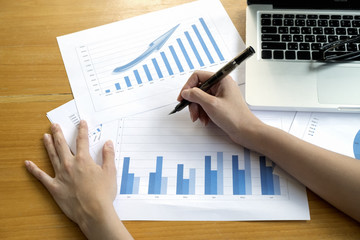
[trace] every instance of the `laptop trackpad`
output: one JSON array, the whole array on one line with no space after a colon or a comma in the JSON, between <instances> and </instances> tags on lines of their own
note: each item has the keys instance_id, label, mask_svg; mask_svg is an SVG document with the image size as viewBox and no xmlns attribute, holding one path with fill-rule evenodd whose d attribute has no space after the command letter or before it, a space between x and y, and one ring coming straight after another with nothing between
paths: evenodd
<instances>
[{"instance_id":1,"label":"laptop trackpad","mask_svg":"<svg viewBox=\"0 0 360 240\"><path fill-rule=\"evenodd\" d=\"M317 79L318 99L319 103L326 104L337 104L352 105L356 105L360 104L360 67L330 66L329 68L325 68L317 71Z\"/></svg>"}]
</instances>

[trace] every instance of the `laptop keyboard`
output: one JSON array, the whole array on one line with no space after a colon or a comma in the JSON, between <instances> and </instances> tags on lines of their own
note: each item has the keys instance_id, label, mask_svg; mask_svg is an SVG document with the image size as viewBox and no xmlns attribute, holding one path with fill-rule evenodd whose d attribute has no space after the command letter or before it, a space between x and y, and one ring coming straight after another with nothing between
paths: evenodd
<instances>
[{"instance_id":1,"label":"laptop keyboard","mask_svg":"<svg viewBox=\"0 0 360 240\"><path fill-rule=\"evenodd\" d=\"M270 13L260 12L261 22L261 55L262 59L297 60L320 60L319 50L321 46L334 41L347 39L360 34L360 15L336 15L314 14ZM331 54L343 54L347 52L360 51L360 42L344 45L332 51ZM360 61L360 57L354 60Z\"/></svg>"}]
</instances>

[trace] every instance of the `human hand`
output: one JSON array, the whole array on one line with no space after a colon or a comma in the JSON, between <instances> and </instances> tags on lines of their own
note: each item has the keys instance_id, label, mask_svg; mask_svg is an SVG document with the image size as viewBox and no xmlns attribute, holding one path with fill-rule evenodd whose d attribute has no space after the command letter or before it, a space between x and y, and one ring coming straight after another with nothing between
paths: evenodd
<instances>
[{"instance_id":1,"label":"human hand","mask_svg":"<svg viewBox=\"0 0 360 240\"><path fill-rule=\"evenodd\" d=\"M70 151L59 125L53 124L51 128L53 135L47 134L44 135L44 143L55 172L55 177L53 178L36 166L33 162L29 161L25 162L27 169L31 173L45 186L64 213L72 220L78 224L85 234L95 225L100 223L105 217L114 216L113 202L116 195L116 170L114 160L114 149L111 140L105 143L103 149L103 165L99 166L94 162L89 153L88 128L85 121L81 121L77 138L77 154L73 155Z\"/></svg>"},{"instance_id":2,"label":"human hand","mask_svg":"<svg viewBox=\"0 0 360 240\"><path fill-rule=\"evenodd\" d=\"M224 130L230 137L235 142L249 148L253 148L254 144L251 140L251 135L257 127L261 125L261 121L256 118L248 108L236 83L229 75L211 88L207 93L197 87L211 77L214 73L201 71L196 71L191 76L182 89L178 98L180 102L183 98L191 102L189 109L192 121L200 120L206 126L210 120Z\"/></svg>"}]
</instances>

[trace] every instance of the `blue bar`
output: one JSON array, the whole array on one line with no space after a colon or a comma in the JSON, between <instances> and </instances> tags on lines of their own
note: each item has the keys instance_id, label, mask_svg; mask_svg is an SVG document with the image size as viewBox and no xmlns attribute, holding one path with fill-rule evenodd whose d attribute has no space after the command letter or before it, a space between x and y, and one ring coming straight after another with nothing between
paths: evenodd
<instances>
[{"instance_id":1,"label":"blue bar","mask_svg":"<svg viewBox=\"0 0 360 240\"><path fill-rule=\"evenodd\" d=\"M280 180L278 175L273 175L274 189L274 195L281 195L280 184Z\"/></svg>"},{"instance_id":2,"label":"blue bar","mask_svg":"<svg viewBox=\"0 0 360 240\"><path fill-rule=\"evenodd\" d=\"M180 48L185 58L190 69L194 69L194 67L191 61L185 48L180 38L178 38L177 41Z\"/></svg>"},{"instance_id":3,"label":"blue bar","mask_svg":"<svg viewBox=\"0 0 360 240\"><path fill-rule=\"evenodd\" d=\"M200 34L200 33L197 28L196 25L192 25L192 27L198 39L202 46L202 47L206 54L211 64L215 63L214 62L214 61L204 41Z\"/></svg>"},{"instance_id":4,"label":"blue bar","mask_svg":"<svg viewBox=\"0 0 360 240\"><path fill-rule=\"evenodd\" d=\"M213 46L215 50L221 61L225 60L224 59L224 58L214 39L205 22L203 18L199 18L200 21L205 31Z\"/></svg>"},{"instance_id":5,"label":"blue bar","mask_svg":"<svg viewBox=\"0 0 360 240\"><path fill-rule=\"evenodd\" d=\"M126 76L124 77L127 87L131 87L132 86L130 80L128 76Z\"/></svg>"},{"instance_id":6,"label":"blue bar","mask_svg":"<svg viewBox=\"0 0 360 240\"><path fill-rule=\"evenodd\" d=\"M272 167L266 167L266 181L267 185L268 195L274 195L274 189L273 180Z\"/></svg>"},{"instance_id":7,"label":"blue bar","mask_svg":"<svg viewBox=\"0 0 360 240\"><path fill-rule=\"evenodd\" d=\"M211 194L211 156L205 156L205 193L206 195Z\"/></svg>"},{"instance_id":8,"label":"blue bar","mask_svg":"<svg viewBox=\"0 0 360 240\"><path fill-rule=\"evenodd\" d=\"M157 173L150 173L149 179L148 194L155 194L155 174Z\"/></svg>"},{"instance_id":9,"label":"blue bar","mask_svg":"<svg viewBox=\"0 0 360 240\"><path fill-rule=\"evenodd\" d=\"M251 164L250 153L249 149L245 148L244 149L244 153L245 171L245 189L246 195L251 195L252 193L252 189L251 172Z\"/></svg>"},{"instance_id":10,"label":"blue bar","mask_svg":"<svg viewBox=\"0 0 360 240\"><path fill-rule=\"evenodd\" d=\"M177 181L176 194L183 194L183 169L184 165L182 164L178 164L177 167Z\"/></svg>"},{"instance_id":11,"label":"blue bar","mask_svg":"<svg viewBox=\"0 0 360 240\"><path fill-rule=\"evenodd\" d=\"M163 177L162 179L161 177L161 187L160 194L165 194L163 195L167 194L167 187L168 179L167 177Z\"/></svg>"},{"instance_id":12,"label":"blue bar","mask_svg":"<svg viewBox=\"0 0 360 240\"><path fill-rule=\"evenodd\" d=\"M155 189L154 193L156 194L160 194L161 192L161 187L162 171L162 167L163 159L160 155L159 157L158 155L156 165L155 182Z\"/></svg>"},{"instance_id":13,"label":"blue bar","mask_svg":"<svg viewBox=\"0 0 360 240\"><path fill-rule=\"evenodd\" d=\"M184 179L183 182L183 187L182 185L183 189L182 190L184 195L189 195L189 179Z\"/></svg>"},{"instance_id":14,"label":"blue bar","mask_svg":"<svg viewBox=\"0 0 360 240\"><path fill-rule=\"evenodd\" d=\"M134 177L134 180L132 192L134 194L139 194L139 187L140 181L140 177Z\"/></svg>"},{"instance_id":15,"label":"blue bar","mask_svg":"<svg viewBox=\"0 0 360 240\"><path fill-rule=\"evenodd\" d=\"M136 78L138 84L142 84L142 81L139 74L138 70L134 70L133 72Z\"/></svg>"},{"instance_id":16,"label":"blue bar","mask_svg":"<svg viewBox=\"0 0 360 240\"><path fill-rule=\"evenodd\" d=\"M128 174L128 179L126 189L127 194L132 194L133 192L132 193L133 188L134 178L134 173L130 174Z\"/></svg>"},{"instance_id":17,"label":"blue bar","mask_svg":"<svg viewBox=\"0 0 360 240\"><path fill-rule=\"evenodd\" d=\"M232 158L232 166L233 184L233 194L236 195L240 195L239 181L238 166L238 157L237 155L233 155Z\"/></svg>"},{"instance_id":18,"label":"blue bar","mask_svg":"<svg viewBox=\"0 0 360 240\"><path fill-rule=\"evenodd\" d=\"M121 88L119 83L115 83L116 90L121 90Z\"/></svg>"},{"instance_id":19,"label":"blue bar","mask_svg":"<svg viewBox=\"0 0 360 240\"><path fill-rule=\"evenodd\" d=\"M263 195L268 195L268 192L266 180L267 179L266 176L267 172L266 169L266 160L264 156L260 156L259 158L260 162L260 170L261 186L261 191Z\"/></svg>"},{"instance_id":20,"label":"blue bar","mask_svg":"<svg viewBox=\"0 0 360 240\"><path fill-rule=\"evenodd\" d=\"M211 191L210 191L212 195L216 195L217 193L217 176L218 178L217 173L217 171L215 170L211 170Z\"/></svg>"},{"instance_id":21,"label":"blue bar","mask_svg":"<svg viewBox=\"0 0 360 240\"><path fill-rule=\"evenodd\" d=\"M222 195L223 193L223 152L218 152L217 155L217 193L218 195Z\"/></svg>"},{"instance_id":22,"label":"blue bar","mask_svg":"<svg viewBox=\"0 0 360 240\"><path fill-rule=\"evenodd\" d=\"M165 65L169 74L170 75L174 75L169 63L167 58L164 52L160 52L162 58L164 63L165 63Z\"/></svg>"},{"instance_id":23,"label":"blue bar","mask_svg":"<svg viewBox=\"0 0 360 240\"><path fill-rule=\"evenodd\" d=\"M155 68L159 78L163 78L163 76L158 64L156 59L154 58L153 57L152 62Z\"/></svg>"},{"instance_id":24,"label":"blue bar","mask_svg":"<svg viewBox=\"0 0 360 240\"><path fill-rule=\"evenodd\" d=\"M128 157L124 157L123 166L122 175L120 191L120 194L127 194L127 185L129 169L130 158Z\"/></svg>"},{"instance_id":25,"label":"blue bar","mask_svg":"<svg viewBox=\"0 0 360 240\"><path fill-rule=\"evenodd\" d=\"M195 193L195 182L196 172L195 168L191 168L190 170L189 168L189 194L190 194L194 195Z\"/></svg>"},{"instance_id":26,"label":"blue bar","mask_svg":"<svg viewBox=\"0 0 360 240\"><path fill-rule=\"evenodd\" d=\"M145 65L147 64L143 65L143 68L145 72L148 79L148 81L152 81L153 79L151 75L147 65Z\"/></svg>"},{"instance_id":27,"label":"blue bar","mask_svg":"<svg viewBox=\"0 0 360 240\"><path fill-rule=\"evenodd\" d=\"M105 93L110 93L110 89L106 89L108 90L105 90Z\"/></svg>"},{"instance_id":28,"label":"blue bar","mask_svg":"<svg viewBox=\"0 0 360 240\"><path fill-rule=\"evenodd\" d=\"M184 72L184 70L175 51L173 46L171 45L170 44L169 48L173 57L180 72Z\"/></svg>"},{"instance_id":29,"label":"blue bar","mask_svg":"<svg viewBox=\"0 0 360 240\"><path fill-rule=\"evenodd\" d=\"M197 59L200 65L200 66L204 66L204 64L194 44L191 38L191 37L187 31L185 32L184 32L187 39Z\"/></svg>"}]
</instances>

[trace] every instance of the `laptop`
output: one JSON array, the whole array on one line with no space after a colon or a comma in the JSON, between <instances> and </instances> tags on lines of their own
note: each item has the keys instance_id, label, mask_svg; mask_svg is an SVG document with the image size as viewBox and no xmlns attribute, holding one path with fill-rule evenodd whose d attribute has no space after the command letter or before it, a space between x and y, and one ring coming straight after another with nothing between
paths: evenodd
<instances>
[{"instance_id":1,"label":"laptop","mask_svg":"<svg viewBox=\"0 0 360 240\"><path fill-rule=\"evenodd\" d=\"M360 36L360 0L248 0L246 23L246 44L253 47L257 54L246 62L245 99L251 109L260 110L314 111L331 112L360 112L360 53L360 41L340 45L333 49L329 49L326 54L318 49L328 44ZM340 59L343 55L350 52L356 53L352 59ZM339 60L331 60L331 56L340 56ZM324 57L330 57L324 62Z\"/></svg>"}]
</instances>

